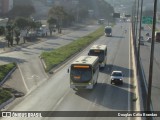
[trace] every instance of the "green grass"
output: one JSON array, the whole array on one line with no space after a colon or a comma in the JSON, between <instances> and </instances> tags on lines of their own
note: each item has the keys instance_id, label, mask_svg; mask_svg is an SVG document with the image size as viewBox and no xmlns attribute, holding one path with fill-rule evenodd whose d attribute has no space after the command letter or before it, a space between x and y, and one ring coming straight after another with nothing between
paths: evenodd
<instances>
[{"instance_id":1,"label":"green grass","mask_svg":"<svg viewBox=\"0 0 160 120\"><path fill-rule=\"evenodd\" d=\"M1 65L0 66L0 83L6 75L16 66L15 63L9 63L11 64Z\"/></svg>"},{"instance_id":2,"label":"green grass","mask_svg":"<svg viewBox=\"0 0 160 120\"><path fill-rule=\"evenodd\" d=\"M54 67L60 63L64 61L68 58L70 57L77 52L81 50L88 45L99 38L101 36L104 34L104 27L100 27L100 28L95 31L96 32L91 33L88 35L78 39L75 41L69 44L52 51L48 52L43 52L41 55L41 59L42 57L46 65L46 71L48 71L52 69Z\"/></svg>"},{"instance_id":3,"label":"green grass","mask_svg":"<svg viewBox=\"0 0 160 120\"><path fill-rule=\"evenodd\" d=\"M10 92L2 89L0 89L0 104L1 104L6 101L10 99L11 97L12 99L12 96Z\"/></svg>"}]
</instances>

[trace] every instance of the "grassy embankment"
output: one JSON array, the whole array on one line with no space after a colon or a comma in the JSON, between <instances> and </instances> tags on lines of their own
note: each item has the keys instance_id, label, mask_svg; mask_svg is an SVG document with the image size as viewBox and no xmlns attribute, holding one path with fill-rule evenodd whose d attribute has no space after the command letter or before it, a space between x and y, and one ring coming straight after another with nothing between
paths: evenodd
<instances>
[{"instance_id":1,"label":"grassy embankment","mask_svg":"<svg viewBox=\"0 0 160 120\"><path fill-rule=\"evenodd\" d=\"M42 57L46 65L46 70L47 72L57 65L64 61L68 58L70 57L77 52L81 50L88 45L99 38L101 36L104 34L104 27L100 27L100 28L93 32L88 35L78 39L73 42L69 44L52 51L48 52L43 52L41 55L41 59Z\"/></svg>"},{"instance_id":2,"label":"grassy embankment","mask_svg":"<svg viewBox=\"0 0 160 120\"><path fill-rule=\"evenodd\" d=\"M1 65L0 66L0 83L6 75L15 67L15 64L13 63L9 63L11 64ZM0 104L1 104L11 98L12 96L10 92L2 89L1 87L0 89Z\"/></svg>"}]
</instances>

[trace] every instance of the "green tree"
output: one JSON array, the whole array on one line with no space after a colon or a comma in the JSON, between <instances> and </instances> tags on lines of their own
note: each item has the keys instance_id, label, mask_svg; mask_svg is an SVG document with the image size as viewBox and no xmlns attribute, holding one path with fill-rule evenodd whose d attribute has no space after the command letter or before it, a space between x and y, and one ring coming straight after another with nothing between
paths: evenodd
<instances>
[{"instance_id":1,"label":"green tree","mask_svg":"<svg viewBox=\"0 0 160 120\"><path fill-rule=\"evenodd\" d=\"M61 28L63 24L63 22L67 14L62 6L53 6L49 11L49 17L52 17L56 19L57 21L57 26L56 24L58 31L58 33L61 33Z\"/></svg>"},{"instance_id":2,"label":"green tree","mask_svg":"<svg viewBox=\"0 0 160 120\"><path fill-rule=\"evenodd\" d=\"M41 26L42 25L41 22L35 21L33 19L29 19L21 17L19 17L15 19L14 24L20 31L25 30L26 30L26 37L31 29L35 30ZM26 41L24 40L26 40L24 35L24 39L23 37L24 41L25 44Z\"/></svg>"},{"instance_id":3,"label":"green tree","mask_svg":"<svg viewBox=\"0 0 160 120\"><path fill-rule=\"evenodd\" d=\"M8 48L10 45L13 46L13 31L14 27L13 24L8 24L6 27L7 30L6 35L6 40L8 40Z\"/></svg>"},{"instance_id":4,"label":"green tree","mask_svg":"<svg viewBox=\"0 0 160 120\"><path fill-rule=\"evenodd\" d=\"M52 17L49 17L47 21L47 22L49 25L50 36L51 34L52 36L52 32L55 31L56 23L57 25L57 20Z\"/></svg>"},{"instance_id":5,"label":"green tree","mask_svg":"<svg viewBox=\"0 0 160 120\"><path fill-rule=\"evenodd\" d=\"M14 30L15 34L15 40L18 46L20 39L20 30L18 29L16 29Z\"/></svg>"},{"instance_id":6,"label":"green tree","mask_svg":"<svg viewBox=\"0 0 160 120\"><path fill-rule=\"evenodd\" d=\"M21 17L26 17L24 18L30 17L34 12L35 14L35 8L31 5L17 5L13 7L13 9L9 11L8 16L8 17L13 19L18 16Z\"/></svg>"},{"instance_id":7,"label":"green tree","mask_svg":"<svg viewBox=\"0 0 160 120\"><path fill-rule=\"evenodd\" d=\"M0 36L5 34L5 27L1 26L0 27Z\"/></svg>"}]
</instances>

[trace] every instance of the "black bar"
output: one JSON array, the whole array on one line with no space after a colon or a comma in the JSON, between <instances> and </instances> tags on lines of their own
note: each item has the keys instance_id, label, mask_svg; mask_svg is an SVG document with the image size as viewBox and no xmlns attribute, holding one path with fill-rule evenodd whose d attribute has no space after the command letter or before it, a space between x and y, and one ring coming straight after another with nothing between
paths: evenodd
<instances>
[{"instance_id":1,"label":"black bar","mask_svg":"<svg viewBox=\"0 0 160 120\"><path fill-rule=\"evenodd\" d=\"M0 113L0 117L160 117L160 111L152 111L154 112L146 111L1 111Z\"/></svg>"}]
</instances>

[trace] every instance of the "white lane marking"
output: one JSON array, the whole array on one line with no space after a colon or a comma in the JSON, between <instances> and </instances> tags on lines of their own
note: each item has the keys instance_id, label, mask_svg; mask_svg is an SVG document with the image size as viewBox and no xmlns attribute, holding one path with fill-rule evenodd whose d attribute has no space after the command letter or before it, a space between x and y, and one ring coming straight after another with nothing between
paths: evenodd
<instances>
[{"instance_id":1,"label":"white lane marking","mask_svg":"<svg viewBox=\"0 0 160 120\"><path fill-rule=\"evenodd\" d=\"M17 64L18 67L21 75L22 76L22 80L27 91L28 93L29 90L27 86L23 75L19 65Z\"/></svg>"},{"instance_id":2,"label":"white lane marking","mask_svg":"<svg viewBox=\"0 0 160 120\"><path fill-rule=\"evenodd\" d=\"M44 75L45 75L46 78L48 78L48 76L45 71L43 65L42 67L42 63L40 59L38 58L40 66L41 66L41 70L42 70Z\"/></svg>"},{"instance_id":3,"label":"white lane marking","mask_svg":"<svg viewBox=\"0 0 160 120\"><path fill-rule=\"evenodd\" d=\"M132 28L130 26L129 28L129 76L132 76L131 75L130 70L131 66L130 61L130 42L131 38L130 40L131 36L130 38L131 33L130 29ZM128 110L129 112L131 107L130 104L130 100L131 95L130 91L131 93L130 88L128 88ZM131 82L130 80L130 77L129 78L129 86ZM128 120L130 120L130 117L128 117Z\"/></svg>"},{"instance_id":4,"label":"white lane marking","mask_svg":"<svg viewBox=\"0 0 160 120\"><path fill-rule=\"evenodd\" d=\"M52 109L56 110L56 109L65 98L69 93L71 91L69 90L67 91L66 92L60 99L59 99L55 105L56 106Z\"/></svg>"}]
</instances>

